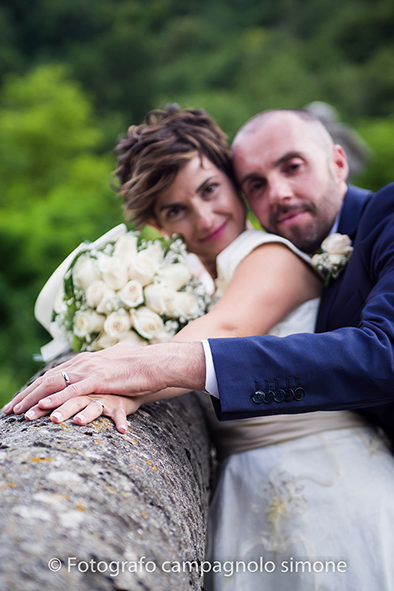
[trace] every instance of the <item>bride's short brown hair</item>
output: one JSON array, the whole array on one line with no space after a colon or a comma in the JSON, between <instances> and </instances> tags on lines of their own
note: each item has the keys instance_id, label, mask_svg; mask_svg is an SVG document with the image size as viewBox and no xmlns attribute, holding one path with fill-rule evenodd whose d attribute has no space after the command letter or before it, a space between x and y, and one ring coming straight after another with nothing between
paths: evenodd
<instances>
[{"instance_id":1,"label":"bride's short brown hair","mask_svg":"<svg viewBox=\"0 0 394 591\"><path fill-rule=\"evenodd\" d=\"M159 193L171 185L179 171L196 153L202 158L204 156L234 181L227 137L214 121L202 110L181 109L176 105L171 105L163 109L158 109L150 111L141 125L133 125L129 127L127 135L121 139L115 149L117 157L117 167L114 172L119 184L118 191L123 198L126 218L132 220L137 228L143 226L154 217L154 206Z\"/></svg>"}]
</instances>

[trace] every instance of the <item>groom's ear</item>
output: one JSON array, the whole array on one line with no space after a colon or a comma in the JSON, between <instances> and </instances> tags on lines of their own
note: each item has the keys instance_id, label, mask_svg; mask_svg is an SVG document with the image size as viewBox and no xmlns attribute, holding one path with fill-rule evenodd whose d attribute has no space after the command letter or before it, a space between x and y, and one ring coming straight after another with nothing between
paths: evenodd
<instances>
[{"instance_id":1,"label":"groom's ear","mask_svg":"<svg viewBox=\"0 0 394 591\"><path fill-rule=\"evenodd\" d=\"M333 162L336 176L338 181L346 182L349 172L349 168L346 155L342 147L338 144L333 146Z\"/></svg>"}]
</instances>

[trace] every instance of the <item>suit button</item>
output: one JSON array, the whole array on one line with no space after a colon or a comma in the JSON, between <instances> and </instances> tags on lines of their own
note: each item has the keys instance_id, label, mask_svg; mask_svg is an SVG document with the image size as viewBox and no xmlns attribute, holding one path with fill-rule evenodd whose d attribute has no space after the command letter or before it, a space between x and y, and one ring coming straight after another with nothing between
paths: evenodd
<instances>
[{"instance_id":1,"label":"suit button","mask_svg":"<svg viewBox=\"0 0 394 591\"><path fill-rule=\"evenodd\" d=\"M294 392L294 400L299 401L300 401L304 398L305 394L305 392L303 388L301 387L297 387Z\"/></svg>"},{"instance_id":2,"label":"suit button","mask_svg":"<svg viewBox=\"0 0 394 591\"><path fill-rule=\"evenodd\" d=\"M265 392L257 390L251 397L252 401L256 404L260 404L263 402L265 394Z\"/></svg>"},{"instance_id":3,"label":"suit button","mask_svg":"<svg viewBox=\"0 0 394 591\"><path fill-rule=\"evenodd\" d=\"M284 401L286 397L286 393L284 389L280 388L274 392L274 396L273 397L275 402L280 403L284 402Z\"/></svg>"},{"instance_id":4,"label":"suit button","mask_svg":"<svg viewBox=\"0 0 394 591\"><path fill-rule=\"evenodd\" d=\"M268 390L270 391L264 392L263 402L266 404L271 404L274 398L274 393L272 390Z\"/></svg>"},{"instance_id":5,"label":"suit button","mask_svg":"<svg viewBox=\"0 0 394 591\"><path fill-rule=\"evenodd\" d=\"M294 391L293 389L289 387L285 387L284 389L285 393L285 402L291 402L294 398Z\"/></svg>"}]
</instances>

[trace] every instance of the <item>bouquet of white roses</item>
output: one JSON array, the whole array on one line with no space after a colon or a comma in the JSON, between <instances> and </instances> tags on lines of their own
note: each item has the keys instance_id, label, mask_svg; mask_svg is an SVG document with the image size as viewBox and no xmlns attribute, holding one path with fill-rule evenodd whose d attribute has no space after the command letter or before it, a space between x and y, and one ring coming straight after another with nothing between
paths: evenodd
<instances>
[{"instance_id":1,"label":"bouquet of white roses","mask_svg":"<svg viewBox=\"0 0 394 591\"><path fill-rule=\"evenodd\" d=\"M64 334L74 351L97 351L121 342L142 345L169 341L185 324L207 312L210 299L204 287L193 275L188 265L185 245L181 238L146 240L137 232L125 232L116 239L97 245L88 244L76 254L64 276L62 289L58 291L53 307L51 330L52 335Z\"/></svg>"}]
</instances>

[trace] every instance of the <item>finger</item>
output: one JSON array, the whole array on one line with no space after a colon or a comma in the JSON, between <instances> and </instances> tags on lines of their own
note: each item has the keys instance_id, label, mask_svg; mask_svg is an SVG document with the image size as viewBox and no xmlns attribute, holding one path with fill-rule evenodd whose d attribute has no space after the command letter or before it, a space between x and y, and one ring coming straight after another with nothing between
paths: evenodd
<instances>
[{"instance_id":1,"label":"finger","mask_svg":"<svg viewBox=\"0 0 394 591\"><path fill-rule=\"evenodd\" d=\"M49 372L37 380L23 392L28 394L12 408L15 414L20 414L26 411L49 394L55 393L64 390L68 387L64 377L60 371L54 372L56 373Z\"/></svg>"},{"instance_id":2,"label":"finger","mask_svg":"<svg viewBox=\"0 0 394 591\"><path fill-rule=\"evenodd\" d=\"M80 396L69 399L65 402L54 411L51 413L50 418L53 422L58 423L62 422L77 414L77 413L85 408L90 404L91 400L88 396Z\"/></svg>"},{"instance_id":3,"label":"finger","mask_svg":"<svg viewBox=\"0 0 394 591\"><path fill-rule=\"evenodd\" d=\"M97 400L91 400L89 405L81 412L74 417L74 422L79 425L85 425L90 422L102 415L103 411L103 405Z\"/></svg>"},{"instance_id":4,"label":"finger","mask_svg":"<svg viewBox=\"0 0 394 591\"><path fill-rule=\"evenodd\" d=\"M25 413L24 418L30 421L32 421L47 415L49 414L49 411L41 409L36 405L37 406L33 406L30 410Z\"/></svg>"},{"instance_id":5,"label":"finger","mask_svg":"<svg viewBox=\"0 0 394 591\"><path fill-rule=\"evenodd\" d=\"M127 419L126 414L124 408L122 408L116 407L112 413L110 415L106 412L105 411L106 416L111 416L115 424L116 428L119 432L123 434L127 432L128 428Z\"/></svg>"},{"instance_id":6,"label":"finger","mask_svg":"<svg viewBox=\"0 0 394 591\"><path fill-rule=\"evenodd\" d=\"M59 391L55 392L49 396L41 397L38 403L40 408L45 409L55 408L61 405L69 399L94 393L96 385L94 378L86 378L86 379L73 383Z\"/></svg>"},{"instance_id":7,"label":"finger","mask_svg":"<svg viewBox=\"0 0 394 591\"><path fill-rule=\"evenodd\" d=\"M17 414L24 412L41 398L53 392L57 392L67 386L64 378L62 372L68 373L69 370L75 371L79 366L81 361L85 359L85 353L81 353L65 362L47 370L44 374L33 381L14 396L10 402L6 404L3 410L7 414L14 412ZM23 406L19 407L19 404L34 393L34 398L30 397ZM14 409L18 406L17 410Z\"/></svg>"},{"instance_id":8,"label":"finger","mask_svg":"<svg viewBox=\"0 0 394 591\"><path fill-rule=\"evenodd\" d=\"M43 378L41 376L31 384L16 394L2 409L6 414L10 414L13 410L15 406L19 403L36 387L42 383Z\"/></svg>"},{"instance_id":9,"label":"finger","mask_svg":"<svg viewBox=\"0 0 394 591\"><path fill-rule=\"evenodd\" d=\"M62 374L71 364L71 360L49 370L44 374L33 381L19 392L6 404L2 410L7 414L9 414L14 411L17 415L26 410L34 403L30 402L31 398L29 399L26 407L24 406L15 411L15 407L33 392L40 396L40 390L37 391L38 387L41 387L44 383L48 388L52 387L52 384L56 384L57 388L56 391L64 388L66 384ZM47 395L50 392L46 392Z\"/></svg>"}]
</instances>

